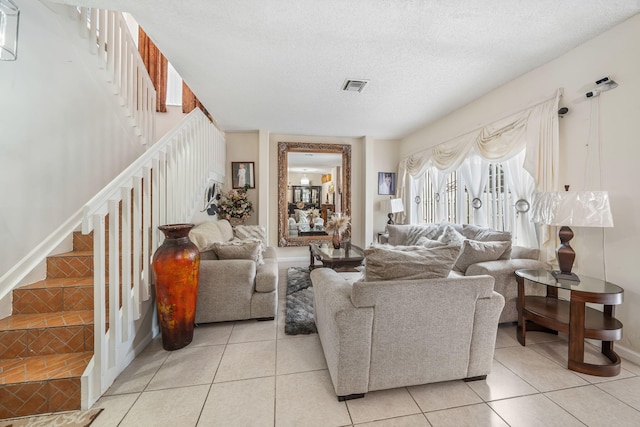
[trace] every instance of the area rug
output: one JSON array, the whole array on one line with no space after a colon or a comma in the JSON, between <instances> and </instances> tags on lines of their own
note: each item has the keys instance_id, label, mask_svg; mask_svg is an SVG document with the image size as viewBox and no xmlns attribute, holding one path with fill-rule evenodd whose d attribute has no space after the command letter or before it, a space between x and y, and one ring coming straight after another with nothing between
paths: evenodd
<instances>
[{"instance_id":1,"label":"area rug","mask_svg":"<svg viewBox=\"0 0 640 427\"><path fill-rule=\"evenodd\" d=\"M308 268L298 267L290 267L287 272L286 312L285 321L285 334L290 335L317 333L313 312L314 306L314 296Z\"/></svg>"},{"instance_id":2,"label":"area rug","mask_svg":"<svg viewBox=\"0 0 640 427\"><path fill-rule=\"evenodd\" d=\"M75 411L37 416L8 419L0 421L0 427L38 427L43 426L51 427L55 426L76 427L89 427L104 408L97 408L86 411Z\"/></svg>"}]
</instances>

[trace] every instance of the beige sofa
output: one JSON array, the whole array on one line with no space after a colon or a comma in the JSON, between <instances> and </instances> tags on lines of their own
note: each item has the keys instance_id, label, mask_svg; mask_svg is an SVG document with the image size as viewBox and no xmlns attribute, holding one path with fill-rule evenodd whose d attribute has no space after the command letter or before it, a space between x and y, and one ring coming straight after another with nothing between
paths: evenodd
<instances>
[{"instance_id":1,"label":"beige sofa","mask_svg":"<svg viewBox=\"0 0 640 427\"><path fill-rule=\"evenodd\" d=\"M535 248L528 248L511 245L511 234L507 232L501 232L466 224L439 223L438 224L402 225L388 225L388 244L409 246L418 244L426 239L433 241L442 241L447 244L454 243L462 245L462 241L450 242L456 239L455 232L459 234L458 238L482 242L508 242L508 248L503 252L492 259L491 253L484 257L480 254L476 254L477 263L473 261L473 256L465 265L471 263L464 271L452 271L451 276L465 276L488 275L493 277L495 281L494 290L502 295L505 299L505 304L500 316L499 323L517 322L517 309L516 305L517 291L517 285L515 271L519 269L550 269L549 265L538 260L539 250ZM546 288L538 285L526 283L524 292L528 295L545 295ZM454 229L455 233L451 232L445 237L447 228Z\"/></svg>"},{"instance_id":2,"label":"beige sofa","mask_svg":"<svg viewBox=\"0 0 640 427\"><path fill-rule=\"evenodd\" d=\"M504 297L493 291L494 279L488 276L460 277L416 280L366 281L348 281L331 269L323 268L311 271L315 304L315 320L330 375L339 400L361 397L370 391L459 379L483 379L490 372L496 339L498 318L504 304Z\"/></svg>"},{"instance_id":3,"label":"beige sofa","mask_svg":"<svg viewBox=\"0 0 640 427\"><path fill-rule=\"evenodd\" d=\"M267 247L264 242L264 230L259 227L239 226L233 229L227 220L207 222L194 227L189 234L190 239L200 248L201 254L198 295L195 322L202 323L249 319L271 320L275 318L278 298L277 294L278 270L276 251L273 247ZM251 250L257 248L259 253Z\"/></svg>"}]
</instances>

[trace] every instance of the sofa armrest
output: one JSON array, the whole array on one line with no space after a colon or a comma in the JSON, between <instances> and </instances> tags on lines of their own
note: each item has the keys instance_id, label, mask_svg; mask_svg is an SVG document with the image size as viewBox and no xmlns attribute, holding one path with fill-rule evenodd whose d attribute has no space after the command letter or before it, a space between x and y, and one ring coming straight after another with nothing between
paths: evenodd
<instances>
[{"instance_id":1,"label":"sofa armrest","mask_svg":"<svg viewBox=\"0 0 640 427\"><path fill-rule=\"evenodd\" d=\"M537 260L539 259L540 251L538 248L531 248L519 246L513 246L512 248L511 259L528 259Z\"/></svg>"},{"instance_id":2,"label":"sofa armrest","mask_svg":"<svg viewBox=\"0 0 640 427\"><path fill-rule=\"evenodd\" d=\"M196 323L204 323L227 320L248 319L251 315L251 300L254 293L256 273L256 262L251 260L234 259L232 260L201 260L196 315Z\"/></svg>"},{"instance_id":3,"label":"sofa armrest","mask_svg":"<svg viewBox=\"0 0 640 427\"><path fill-rule=\"evenodd\" d=\"M278 283L278 266L277 259L273 258L264 258L264 264L257 266L255 281L255 292L271 292L276 291Z\"/></svg>"},{"instance_id":4,"label":"sofa armrest","mask_svg":"<svg viewBox=\"0 0 640 427\"><path fill-rule=\"evenodd\" d=\"M359 308L354 307L350 299L352 285L333 270L325 268L315 269L311 273L314 295L314 315L320 339L334 387L337 395L342 396L367 392L368 388L373 320L373 307Z\"/></svg>"},{"instance_id":5,"label":"sofa armrest","mask_svg":"<svg viewBox=\"0 0 640 427\"><path fill-rule=\"evenodd\" d=\"M469 365L467 375L469 378L478 377L489 374L494 354L497 332L497 327L501 313L505 304L505 298L500 294L494 291L489 298L481 298L477 300L476 305L475 317L473 327L473 334L470 349Z\"/></svg>"}]
</instances>

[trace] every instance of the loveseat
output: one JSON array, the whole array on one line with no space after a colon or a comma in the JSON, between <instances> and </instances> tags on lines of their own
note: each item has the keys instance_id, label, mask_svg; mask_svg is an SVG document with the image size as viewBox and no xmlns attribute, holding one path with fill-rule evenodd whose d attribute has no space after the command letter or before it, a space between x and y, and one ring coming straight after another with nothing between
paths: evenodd
<instances>
[{"instance_id":1,"label":"loveseat","mask_svg":"<svg viewBox=\"0 0 640 427\"><path fill-rule=\"evenodd\" d=\"M314 294L314 315L319 336L335 392L339 400L361 397L370 391L459 379L484 379L491 369L497 331L498 318L504 304L504 297L493 291L494 279L490 276L456 277L404 280L367 280L349 281L328 267L311 271ZM374 263L368 259L365 271ZM381 254L380 259L390 259L386 254ZM455 254L447 265L450 270ZM399 262L396 267L402 268Z\"/></svg>"},{"instance_id":2,"label":"loveseat","mask_svg":"<svg viewBox=\"0 0 640 427\"><path fill-rule=\"evenodd\" d=\"M205 222L194 227L189 234L190 239L198 246L201 255L198 293L195 322L203 323L249 319L275 319L278 298L277 294L278 272L277 258L275 249L266 245L264 228L257 226L237 226L233 229L227 220Z\"/></svg>"},{"instance_id":3,"label":"loveseat","mask_svg":"<svg viewBox=\"0 0 640 427\"><path fill-rule=\"evenodd\" d=\"M502 295L505 299L505 304L499 319L500 323L517 321L517 309L516 305L517 291L517 285L515 271L519 269L550 269L549 265L538 260L539 252L538 248L528 248L517 246L512 246L511 233L507 232L502 232L467 224L444 223L435 224L401 225L388 225L388 244L396 246L426 245L431 246L454 244L460 247L460 253L450 276L465 276L488 275L494 278L494 290ZM535 284L525 283L525 291L526 295L545 295L546 288Z\"/></svg>"}]
</instances>

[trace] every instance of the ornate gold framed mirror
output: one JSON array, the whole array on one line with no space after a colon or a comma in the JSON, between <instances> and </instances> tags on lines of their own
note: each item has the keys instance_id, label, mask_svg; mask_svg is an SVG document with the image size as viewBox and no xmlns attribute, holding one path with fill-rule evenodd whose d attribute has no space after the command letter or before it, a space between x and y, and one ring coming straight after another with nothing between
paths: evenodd
<instances>
[{"instance_id":1,"label":"ornate gold framed mirror","mask_svg":"<svg viewBox=\"0 0 640 427\"><path fill-rule=\"evenodd\" d=\"M325 242L330 243L332 237L324 231L324 225L335 212L351 216L351 145L339 144L293 142L278 142L278 246L304 246L312 242L320 243Z\"/></svg>"}]
</instances>

